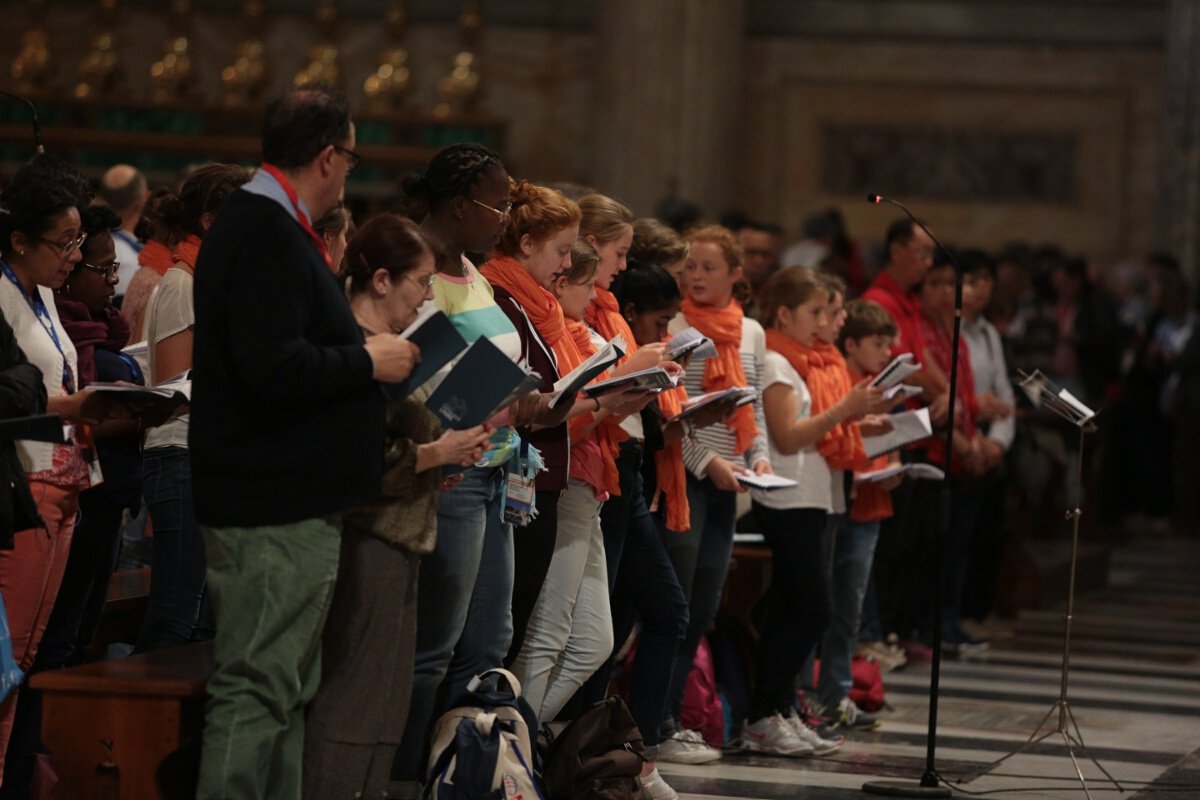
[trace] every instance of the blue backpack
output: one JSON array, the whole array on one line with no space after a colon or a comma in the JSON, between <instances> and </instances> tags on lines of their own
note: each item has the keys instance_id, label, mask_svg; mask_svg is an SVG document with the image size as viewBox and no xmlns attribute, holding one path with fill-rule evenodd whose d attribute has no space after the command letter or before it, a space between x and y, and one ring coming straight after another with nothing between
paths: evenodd
<instances>
[{"instance_id":1,"label":"blue backpack","mask_svg":"<svg viewBox=\"0 0 1200 800\"><path fill-rule=\"evenodd\" d=\"M528 703L521 698L519 680L505 669L493 669L475 676L454 708L441 716L434 725L431 739L429 766L422 797L430 800L544 800L535 776L539 771L536 752L532 746L530 731L537 730L536 718Z\"/></svg>"}]
</instances>

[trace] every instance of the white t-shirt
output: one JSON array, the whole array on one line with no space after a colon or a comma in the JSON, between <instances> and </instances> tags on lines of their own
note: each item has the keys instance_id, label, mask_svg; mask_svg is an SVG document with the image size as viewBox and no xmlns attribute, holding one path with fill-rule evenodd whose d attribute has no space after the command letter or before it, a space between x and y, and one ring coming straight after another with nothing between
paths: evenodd
<instances>
[{"instance_id":1,"label":"white t-shirt","mask_svg":"<svg viewBox=\"0 0 1200 800\"><path fill-rule=\"evenodd\" d=\"M781 453L769 431L767 437L770 462L776 475L798 481L797 487L767 491L752 489L752 497L757 502L772 509L817 508L830 512L833 506L833 484L831 471L818 450L815 443L792 454ZM805 419L811 416L811 395L805 382L784 356L774 351L767 350L765 356L762 387L764 394L774 385L782 384L795 390L797 403L796 420Z\"/></svg>"},{"instance_id":2,"label":"white t-shirt","mask_svg":"<svg viewBox=\"0 0 1200 800\"><path fill-rule=\"evenodd\" d=\"M184 269L172 267L164 274L146 311L145 324L149 349L149 383L155 384L175 376L158 374L155 359L155 348L158 343L193 326L195 322L193 295L193 276ZM187 447L189 415L184 414L172 419L162 426L149 429L146 434L144 448L149 449L173 446Z\"/></svg>"}]
</instances>

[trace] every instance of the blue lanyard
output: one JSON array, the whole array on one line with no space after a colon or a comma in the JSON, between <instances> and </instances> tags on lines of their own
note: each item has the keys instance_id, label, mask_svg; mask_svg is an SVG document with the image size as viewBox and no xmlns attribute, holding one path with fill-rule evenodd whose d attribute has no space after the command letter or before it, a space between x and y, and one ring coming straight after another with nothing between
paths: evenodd
<instances>
[{"instance_id":1,"label":"blue lanyard","mask_svg":"<svg viewBox=\"0 0 1200 800\"><path fill-rule=\"evenodd\" d=\"M63 375L62 382L67 394L75 393L75 382L69 366L69 362L64 351L52 318L39 292L35 292L34 296L30 297L8 263L0 258L0 267L7 278L16 286L30 306L38 320L51 338L63 359Z\"/></svg>"}]
</instances>

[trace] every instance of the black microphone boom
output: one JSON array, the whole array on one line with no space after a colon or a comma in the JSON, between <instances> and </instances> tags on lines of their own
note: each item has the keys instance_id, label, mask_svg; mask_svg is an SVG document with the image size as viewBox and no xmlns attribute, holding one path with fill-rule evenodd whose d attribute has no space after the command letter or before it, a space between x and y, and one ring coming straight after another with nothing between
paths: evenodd
<instances>
[{"instance_id":1,"label":"black microphone boom","mask_svg":"<svg viewBox=\"0 0 1200 800\"><path fill-rule=\"evenodd\" d=\"M28 98L2 90L0 90L0 94L22 103L27 106L30 112L32 124L35 146L35 153L39 155L45 152L43 136L35 104Z\"/></svg>"},{"instance_id":2,"label":"black microphone boom","mask_svg":"<svg viewBox=\"0 0 1200 800\"><path fill-rule=\"evenodd\" d=\"M925 225L912 214L905 205L893 199L877 194L867 194L867 201L876 204L887 203L893 205L902 210L907 217L924 232L928 235L938 248L950 261L955 266L956 270L962 271L953 253L940 242Z\"/></svg>"}]
</instances>

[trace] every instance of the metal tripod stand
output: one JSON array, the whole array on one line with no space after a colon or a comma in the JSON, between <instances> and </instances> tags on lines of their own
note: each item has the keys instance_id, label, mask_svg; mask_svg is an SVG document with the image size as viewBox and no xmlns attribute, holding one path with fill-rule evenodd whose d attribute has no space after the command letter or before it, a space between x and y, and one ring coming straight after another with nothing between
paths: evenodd
<instances>
[{"instance_id":1,"label":"metal tripod stand","mask_svg":"<svg viewBox=\"0 0 1200 800\"><path fill-rule=\"evenodd\" d=\"M1119 791L1124 792L1123 787L1096 758L1089 753L1069 704L1068 695L1071 644L1080 520L1082 513L1083 456L1086 435L1097 430L1092 423L1095 414L1066 391L1056 387L1038 370L1031 374L1022 374L1021 386L1035 405L1044 406L1079 429L1079 442L1074 507L1066 511L1066 519L1073 521L1067 604L1064 620L1064 631L1059 698L1046 714L1032 734L1021 746L985 767L980 774L989 772L1003 762L1052 737L1060 737L1071 760L1076 775L1088 800L1092 798L1075 750L1089 759ZM1045 729L1050 720L1056 720L1054 728Z\"/></svg>"}]
</instances>

